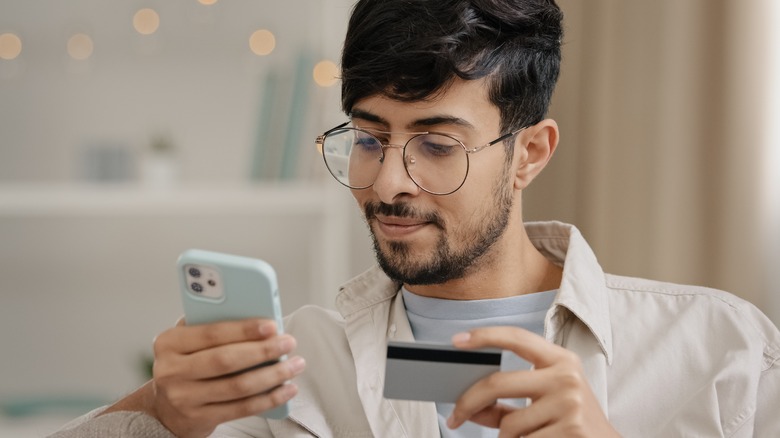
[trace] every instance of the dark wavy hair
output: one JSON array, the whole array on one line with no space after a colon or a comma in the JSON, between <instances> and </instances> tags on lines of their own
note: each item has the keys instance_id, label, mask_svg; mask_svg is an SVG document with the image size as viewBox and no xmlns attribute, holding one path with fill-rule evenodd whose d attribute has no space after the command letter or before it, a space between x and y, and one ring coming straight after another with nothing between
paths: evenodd
<instances>
[{"instance_id":1,"label":"dark wavy hair","mask_svg":"<svg viewBox=\"0 0 780 438\"><path fill-rule=\"evenodd\" d=\"M468 80L488 77L488 97L500 111L502 133L538 122L545 117L559 72L563 14L554 0L360 0L355 4L349 23L342 54L342 109L349 115L355 102L363 98L379 94L401 101L417 101L433 98L448 87L456 77Z\"/></svg>"}]
</instances>

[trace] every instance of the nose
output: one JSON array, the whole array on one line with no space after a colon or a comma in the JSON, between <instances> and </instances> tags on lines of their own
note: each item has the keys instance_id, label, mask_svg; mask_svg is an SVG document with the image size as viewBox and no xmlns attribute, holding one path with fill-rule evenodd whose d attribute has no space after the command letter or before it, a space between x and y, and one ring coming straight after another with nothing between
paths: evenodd
<instances>
[{"instance_id":1,"label":"nose","mask_svg":"<svg viewBox=\"0 0 780 438\"><path fill-rule=\"evenodd\" d=\"M383 162L372 187L374 191L379 197L381 201L387 204L391 204L399 197L406 195L416 196L420 189L409 176L404 165L403 146L389 144L385 145Z\"/></svg>"}]
</instances>

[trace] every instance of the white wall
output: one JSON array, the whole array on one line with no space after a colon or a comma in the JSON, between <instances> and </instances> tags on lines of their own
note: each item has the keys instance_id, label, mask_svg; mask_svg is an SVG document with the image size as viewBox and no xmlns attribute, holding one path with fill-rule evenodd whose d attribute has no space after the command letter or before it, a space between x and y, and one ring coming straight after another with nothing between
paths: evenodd
<instances>
[{"instance_id":1,"label":"white wall","mask_svg":"<svg viewBox=\"0 0 780 438\"><path fill-rule=\"evenodd\" d=\"M771 80L767 92L767 107L765 111L765 124L767 128L765 143L766 151L763 170L765 181L764 203L767 207L766 218L764 225L764 231L769 238L767 259L774 261L775 267L780 256L780 171L780 126L777 122L780 118L780 83L776 80ZM770 40L770 59L768 63L770 67L769 78L776 78L780 76L780 28L776 24L780 19L780 3L771 1L770 12L766 18L767 22L772 24L766 27L772 30ZM768 312L776 324L780 324L780 294L774 293L769 298L769 306ZM767 283L776 287L780 282L780 269L769 269Z\"/></svg>"}]
</instances>

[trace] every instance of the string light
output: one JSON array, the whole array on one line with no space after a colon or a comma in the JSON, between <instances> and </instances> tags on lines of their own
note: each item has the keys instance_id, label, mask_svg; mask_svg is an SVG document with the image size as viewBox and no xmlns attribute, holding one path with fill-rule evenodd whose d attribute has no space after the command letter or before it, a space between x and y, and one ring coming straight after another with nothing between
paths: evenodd
<instances>
[{"instance_id":1,"label":"string light","mask_svg":"<svg viewBox=\"0 0 780 438\"><path fill-rule=\"evenodd\" d=\"M20 38L16 35L12 33L5 33L0 35L0 59L8 60L12 60L19 56L22 50L22 43Z\"/></svg>"},{"instance_id":2,"label":"string light","mask_svg":"<svg viewBox=\"0 0 780 438\"><path fill-rule=\"evenodd\" d=\"M316 84L321 87L328 87L332 86L338 82L338 78L339 70L337 65L333 62L329 60L323 60L316 64L313 70L313 77Z\"/></svg>"},{"instance_id":3,"label":"string light","mask_svg":"<svg viewBox=\"0 0 780 438\"><path fill-rule=\"evenodd\" d=\"M275 48L275 38L272 32L265 29L261 29L256 31L250 36L249 45L252 52L259 56L269 55Z\"/></svg>"},{"instance_id":4,"label":"string light","mask_svg":"<svg viewBox=\"0 0 780 438\"><path fill-rule=\"evenodd\" d=\"M136 12L133 18L133 25L136 31L143 35L150 35L156 32L160 23L159 15L153 9L145 8Z\"/></svg>"},{"instance_id":5,"label":"string light","mask_svg":"<svg viewBox=\"0 0 780 438\"><path fill-rule=\"evenodd\" d=\"M67 48L68 53L74 60L86 60L92 55L94 47L93 41L88 35L81 33L77 33L68 39Z\"/></svg>"}]
</instances>

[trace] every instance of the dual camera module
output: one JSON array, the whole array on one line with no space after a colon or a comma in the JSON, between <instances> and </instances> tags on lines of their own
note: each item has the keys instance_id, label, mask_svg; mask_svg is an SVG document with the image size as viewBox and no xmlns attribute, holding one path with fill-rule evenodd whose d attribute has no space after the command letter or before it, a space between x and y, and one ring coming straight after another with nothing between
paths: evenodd
<instances>
[{"instance_id":1,"label":"dual camera module","mask_svg":"<svg viewBox=\"0 0 780 438\"><path fill-rule=\"evenodd\" d=\"M182 280L181 285L186 289L186 293L192 297L197 297L198 299L213 300L218 301L224 299L224 283L222 274L216 266L208 264L192 263L188 263L181 267Z\"/></svg>"},{"instance_id":2,"label":"dual camera module","mask_svg":"<svg viewBox=\"0 0 780 438\"><path fill-rule=\"evenodd\" d=\"M197 293L202 293L205 287L198 281L192 281L190 285L191 290ZM195 267L191 267L188 269L188 273L192 278L197 279L201 278L202 275L201 270ZM216 281L213 279L209 279L205 281L209 286L214 287L216 286Z\"/></svg>"}]
</instances>

